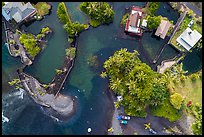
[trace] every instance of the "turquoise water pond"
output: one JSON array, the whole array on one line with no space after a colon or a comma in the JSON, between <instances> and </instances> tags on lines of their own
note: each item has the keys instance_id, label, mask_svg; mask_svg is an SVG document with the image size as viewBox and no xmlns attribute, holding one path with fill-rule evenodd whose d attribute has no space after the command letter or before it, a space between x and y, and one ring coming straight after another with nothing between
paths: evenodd
<instances>
[{"instance_id":1,"label":"turquoise water pond","mask_svg":"<svg viewBox=\"0 0 204 137\"><path fill-rule=\"evenodd\" d=\"M164 40L159 40L154 38L151 33L145 33L143 37L136 40L123 40L125 39L116 38L122 16L125 8L132 5L145 6L145 2L130 2L126 3L120 2L111 2L112 6L115 11L115 17L113 22L109 25L103 25L97 28L90 27L88 30L80 34L78 41L77 55L74 66L69 76L64 85L64 89L60 93L67 95L77 96L79 105L77 109L77 113L70 120L63 123L59 123L44 114L40 107L36 104L25 94L23 99L19 98L14 91L9 91L11 90L6 83L16 75L12 75L17 68L21 66L20 58L14 58L10 56L4 42L2 42L2 66L4 96L3 97L3 114L11 120L7 123L3 123L3 134L80 134L87 134L87 128L91 126L93 134L106 134L108 121L106 121L110 111L109 100L106 92L108 88L108 80L101 79L99 75L103 69L102 66L103 62L117 50L122 48L126 48L130 51L137 50L140 54L140 59L144 62L148 64L154 69L163 60L173 57L178 54L172 47L168 46L165 48L159 59L157 64L151 64L140 50L142 45L149 58L154 59L160 46L164 43ZM35 34L39 33L40 29L44 26L50 26L54 32L48 40L48 44L44 51L37 56L33 64L25 69L25 72L35 77L42 83L49 83L55 74L55 69L59 68L62 64L65 56L65 48L70 46L67 41L68 37L59 20L56 13L58 2L51 2L52 8L52 12L41 21L36 21L28 26L22 26L26 31ZM80 2L65 2L65 3L73 21L78 21L81 23L88 23L88 18L79 9ZM168 4L162 4L157 14L169 17L173 20L177 20L179 14L170 9L171 14L167 13ZM190 58L194 58L197 64L184 63L185 69L191 68L193 72L194 67L190 67L188 65L197 65L202 63L198 54L193 52ZM99 64L98 68L91 68L87 62L90 57L96 55L98 58ZM195 67L196 71L198 68Z\"/></svg>"}]
</instances>

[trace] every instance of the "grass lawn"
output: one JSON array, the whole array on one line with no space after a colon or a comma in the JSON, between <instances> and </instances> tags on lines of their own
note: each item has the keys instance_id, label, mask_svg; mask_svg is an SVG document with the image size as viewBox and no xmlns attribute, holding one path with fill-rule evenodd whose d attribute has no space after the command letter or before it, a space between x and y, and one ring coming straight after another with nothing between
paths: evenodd
<instances>
[{"instance_id":1,"label":"grass lawn","mask_svg":"<svg viewBox=\"0 0 204 137\"><path fill-rule=\"evenodd\" d=\"M199 78L195 81L193 83L189 77L184 83L179 82L179 83L175 85L172 81L172 83L170 83L170 90L174 92L180 93L183 97L185 97L187 101L193 100L191 101L194 103L198 102L198 103L202 104L202 80ZM175 86L174 87L174 88L171 87Z\"/></svg>"},{"instance_id":2,"label":"grass lawn","mask_svg":"<svg viewBox=\"0 0 204 137\"><path fill-rule=\"evenodd\" d=\"M48 14L51 7L51 5L50 5L45 2L39 2L34 6L40 15L43 16Z\"/></svg>"}]
</instances>

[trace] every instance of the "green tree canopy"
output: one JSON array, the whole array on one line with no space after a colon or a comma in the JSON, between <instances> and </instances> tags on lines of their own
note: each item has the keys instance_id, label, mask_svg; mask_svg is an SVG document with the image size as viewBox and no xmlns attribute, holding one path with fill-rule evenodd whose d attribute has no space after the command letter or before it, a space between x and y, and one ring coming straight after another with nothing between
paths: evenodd
<instances>
[{"instance_id":1,"label":"green tree canopy","mask_svg":"<svg viewBox=\"0 0 204 137\"><path fill-rule=\"evenodd\" d=\"M147 28L153 29L157 29L160 24L161 20L162 17L160 16L151 16L149 15L146 17L147 21Z\"/></svg>"},{"instance_id":2,"label":"green tree canopy","mask_svg":"<svg viewBox=\"0 0 204 137\"><path fill-rule=\"evenodd\" d=\"M82 2L80 5L80 9L92 19L90 20L94 20L97 25L95 26L94 26L95 28L98 25L105 23L111 23L113 20L114 16L114 12L110 6L107 2Z\"/></svg>"},{"instance_id":3,"label":"green tree canopy","mask_svg":"<svg viewBox=\"0 0 204 137\"><path fill-rule=\"evenodd\" d=\"M130 115L135 116L145 117L146 114L145 109L149 104L155 105L159 105L165 97L166 96L162 93L166 94L166 85L161 83L158 81L161 77L162 74L159 74L152 70L149 66L144 63L142 63L138 57L138 53L139 52L135 51L132 53L127 51L127 49L122 49L120 50L115 52L113 56L109 57L109 59L104 62L104 67L106 71L105 71L109 77L110 79L110 89L116 93L117 94L123 96L122 106L123 105L124 105L126 114Z\"/></svg>"},{"instance_id":4,"label":"green tree canopy","mask_svg":"<svg viewBox=\"0 0 204 137\"><path fill-rule=\"evenodd\" d=\"M155 14L160 5L160 2L148 2L149 6L150 14L153 15Z\"/></svg>"},{"instance_id":5,"label":"green tree canopy","mask_svg":"<svg viewBox=\"0 0 204 137\"><path fill-rule=\"evenodd\" d=\"M170 101L171 103L174 107L175 108L179 110L181 107L183 100L184 100L182 96L178 93L175 93L170 96Z\"/></svg>"}]
</instances>

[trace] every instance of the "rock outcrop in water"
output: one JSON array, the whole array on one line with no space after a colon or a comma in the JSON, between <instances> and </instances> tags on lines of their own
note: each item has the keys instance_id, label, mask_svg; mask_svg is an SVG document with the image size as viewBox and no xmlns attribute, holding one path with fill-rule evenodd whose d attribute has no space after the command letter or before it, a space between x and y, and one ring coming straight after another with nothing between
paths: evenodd
<instances>
[{"instance_id":1,"label":"rock outcrop in water","mask_svg":"<svg viewBox=\"0 0 204 137\"><path fill-rule=\"evenodd\" d=\"M29 94L32 99L37 103L45 107L46 112L50 112L49 113L48 115L56 117L60 119L60 120L69 118L70 117L74 114L75 110L76 103L74 97L68 96L63 95L59 93L57 95L51 94L48 93L41 83L37 82L39 81L37 80L31 76L30 76L23 72L20 72L18 69L19 78L21 81L21 83L25 89Z\"/></svg>"}]
</instances>

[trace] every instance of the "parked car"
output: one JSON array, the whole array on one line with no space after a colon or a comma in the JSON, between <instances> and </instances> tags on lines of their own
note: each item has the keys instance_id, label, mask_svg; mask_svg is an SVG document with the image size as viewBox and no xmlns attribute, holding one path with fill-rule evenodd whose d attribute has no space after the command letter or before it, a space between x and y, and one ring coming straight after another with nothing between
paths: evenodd
<instances>
[{"instance_id":1,"label":"parked car","mask_svg":"<svg viewBox=\"0 0 204 137\"><path fill-rule=\"evenodd\" d=\"M118 120L122 120L122 116L117 116L117 118Z\"/></svg>"},{"instance_id":2,"label":"parked car","mask_svg":"<svg viewBox=\"0 0 204 137\"><path fill-rule=\"evenodd\" d=\"M121 123L122 124L127 125L127 121L125 120L121 120L120 124Z\"/></svg>"},{"instance_id":3,"label":"parked car","mask_svg":"<svg viewBox=\"0 0 204 137\"><path fill-rule=\"evenodd\" d=\"M191 27L193 25L194 21L192 19L188 25L188 27Z\"/></svg>"},{"instance_id":4,"label":"parked car","mask_svg":"<svg viewBox=\"0 0 204 137\"><path fill-rule=\"evenodd\" d=\"M130 120L130 116L121 116L122 119L126 120Z\"/></svg>"}]
</instances>

